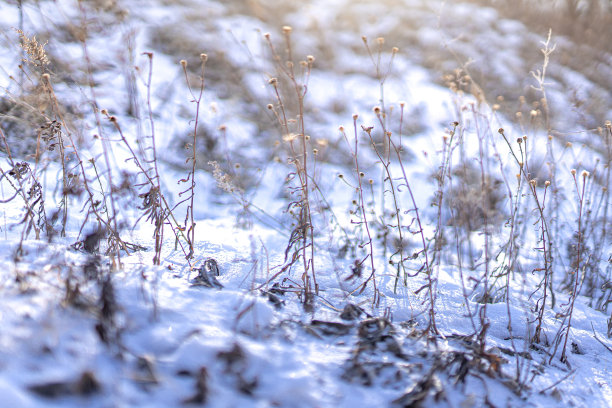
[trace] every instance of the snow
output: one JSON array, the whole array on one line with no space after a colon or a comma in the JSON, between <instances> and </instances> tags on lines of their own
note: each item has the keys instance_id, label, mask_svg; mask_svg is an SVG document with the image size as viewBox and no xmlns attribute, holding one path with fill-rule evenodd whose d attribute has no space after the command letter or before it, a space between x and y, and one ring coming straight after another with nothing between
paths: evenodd
<instances>
[{"instance_id":1,"label":"snow","mask_svg":"<svg viewBox=\"0 0 612 408\"><path fill-rule=\"evenodd\" d=\"M400 103L404 103L402 160L424 224L423 232L433 247L438 208L432 205L437 187L434 175L441 165L444 139L455 120L461 123L450 160L456 166L462 153L476 166L482 142L490 151L484 164L494 177L517 172L509 148L496 130L502 126L512 141L527 132L529 152L554 152L559 159L559 229L571 240L578 204L568 169L601 169L602 145L594 143L569 148L534 128L525 129L470 94L455 94L439 84L440 74L425 66L426 48L459 42L465 53L481 57L472 64L486 67L508 86L529 77L521 49L529 41L536 50L541 39L519 22L500 18L495 9L459 2L441 4L407 0L393 14L393 2L314 1L283 17L292 25L297 50L325 50L318 37L336 40L330 62L316 58L305 101L308 119L306 131L330 157L318 163L313 178L321 192L311 192L317 203L314 265L320 290L311 303L304 298L301 261L283 272L293 219L286 213L290 170L282 145L274 147L273 118L265 106L276 101L267 79L275 74L260 33L271 32L275 42L282 38L277 25L231 11L234 5L205 0L176 2L127 0L118 4L129 11L127 19L93 33L87 49L94 55L96 104L115 115L130 143L152 131L150 124L127 113L126 61L134 61L141 118L147 118L146 87L151 36L163 24L183 24L186 37L198 39L211 62L223 55L243 83L244 95L227 95L226 83L206 85L199 121L219 142L224 168L247 188L227 195L218 188L207 163L198 163L195 197L196 239L191 266L167 229L159 266L154 265L154 227L142 219L138 195L118 198L119 220L126 223L124 239L148 249L114 258L71 248L71 244L96 230L91 218L80 234L86 215L78 198L72 198L66 237L24 234L22 199L7 200L15 189L7 174L0 182L0 406L35 407L179 406L193 403L219 407L437 406L442 407L516 406L612 406L612 358L608 315L593 307L593 298L577 296L568 340L568 363L560 362L561 346L552 357L558 331L566 325L565 306L571 299L561 280L571 265L561 244L555 253L555 307L548 301L542 321L543 342L533 345L539 292L531 296L542 277L536 218L522 218L519 255L511 277L508 298L482 304L483 286L470 290L483 272L483 257L492 255L488 271L502 269L509 226L491 226L497 233L474 231L468 239L458 235L448 208L442 213L444 238L451 243L432 264L437 336L429 332L429 301L424 273L396 285L396 268L385 259L394 249L377 238L373 256L380 299L377 305L372 284L359 289L370 272L368 258L361 277L350 277L355 260L367 254L360 212L353 213L358 175L339 126L343 126L353 149L353 114L359 114L358 126L379 126L373 106L380 106L380 85L368 54L356 52L365 34L371 44L416 17L425 22L412 33L417 42L401 48L385 81L384 104L392 131L397 133ZM162 189L169 202L179 203L186 170L178 136L193 132L195 108L176 55L154 51L151 93ZM80 153L85 161L93 158L107 171L137 171L128 151L107 119L97 128L90 110L91 91L84 83L54 86L60 98L83 108L85 140ZM19 23L15 3L0 4L0 87L9 95L19 95L9 75L18 76L19 51L12 28ZM24 4L27 32L60 26L61 21L81 19L73 0ZM360 169L375 187L367 193L369 225L374 226L382 209L369 201L379 200L381 166L365 134L359 130ZM563 98L572 86L583 99L599 88L580 72L559 68L549 92L550 101L570 113L572 107ZM60 163L50 160L41 176L48 217L61 199L55 185L61 178ZM80 43L60 43L49 37L49 48L84 69ZM414 224L406 251L411 274L423 267L422 247ZM212 260L219 266L218 287L207 287L198 280L200 268ZM88 11L89 19L114 22L113 1ZM400 186L401 221L408 225L414 214L408 192ZM99 133L113 142L110 170L103 162L104 145L92 136ZM479 24L473 33L445 18L437 28L436 13ZM356 251L352 256L338 256L343 239ZM605 256L598 261L609 285L610 272ZM0 169L8 174L9 158L0 152ZM552 170L544 165L537 193ZM128 32L134 35L133 49L123 45ZM350 304L359 316L347 318L343 312ZM380 56L386 68L393 43ZM397 176L403 171L395 159L389 169ZM526 186L521 199L534 208ZM486 332L484 348L473 334ZM315 27L320 36L299 35ZM602 254L612 251L604 236ZM363 24L354 25L354 15L364 16ZM478 316L486 311L487 331ZM504 203L507 217L515 204ZM184 205L177 208L178 218L184 217ZM479 266L470 271L468 257ZM389 193L385 210L392 211ZM580 133L575 142L588 139ZM222 141L220 126L227 128Z\"/></svg>"}]
</instances>

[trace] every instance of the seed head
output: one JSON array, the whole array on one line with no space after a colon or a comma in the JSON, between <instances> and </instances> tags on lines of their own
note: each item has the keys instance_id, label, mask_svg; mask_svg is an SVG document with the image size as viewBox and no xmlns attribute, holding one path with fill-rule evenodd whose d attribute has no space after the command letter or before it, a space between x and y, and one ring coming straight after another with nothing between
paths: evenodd
<instances>
[{"instance_id":1,"label":"seed head","mask_svg":"<svg viewBox=\"0 0 612 408\"><path fill-rule=\"evenodd\" d=\"M577 175L576 174L576 169L571 169L570 171L573 176Z\"/></svg>"},{"instance_id":2,"label":"seed head","mask_svg":"<svg viewBox=\"0 0 612 408\"><path fill-rule=\"evenodd\" d=\"M207 54L203 53L200 54L200 60L201 58L202 62L206 62L208 58Z\"/></svg>"},{"instance_id":3,"label":"seed head","mask_svg":"<svg viewBox=\"0 0 612 408\"><path fill-rule=\"evenodd\" d=\"M184 68L186 68L187 64L187 61L183 59L181 60L180 61L180 65Z\"/></svg>"},{"instance_id":4,"label":"seed head","mask_svg":"<svg viewBox=\"0 0 612 408\"><path fill-rule=\"evenodd\" d=\"M545 187L549 187L551 183L549 180L546 180L544 184L545 184Z\"/></svg>"},{"instance_id":5,"label":"seed head","mask_svg":"<svg viewBox=\"0 0 612 408\"><path fill-rule=\"evenodd\" d=\"M587 179L585 178L589 177L590 173L588 171L584 170L583 170L581 174L582 174L583 179Z\"/></svg>"}]
</instances>

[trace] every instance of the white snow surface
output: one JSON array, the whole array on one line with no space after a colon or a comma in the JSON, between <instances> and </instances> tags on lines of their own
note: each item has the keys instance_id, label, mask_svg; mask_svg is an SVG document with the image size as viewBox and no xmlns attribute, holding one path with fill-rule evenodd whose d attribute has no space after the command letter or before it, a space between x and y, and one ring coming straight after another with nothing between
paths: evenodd
<instances>
[{"instance_id":1,"label":"white snow surface","mask_svg":"<svg viewBox=\"0 0 612 408\"><path fill-rule=\"evenodd\" d=\"M591 300L580 295L575 303L567 365L550 356L552 345L532 346L534 301L528 297L540 278L531 273L536 251L524 250L522 261L525 266L510 279L510 301L487 304L486 350L477 351L473 327L480 328L478 317L470 318L466 312L483 309L475 294L466 298L454 255L445 256L436 272L436 322L440 333L433 342L421 335L428 325L426 290L415 294L427 280L419 275L394 290L395 274L380 250L375 257L381 300L373 306L373 287L358 291L360 281L347 280L353 260L339 258L331 243L339 234L325 217L314 263L320 290L312 311L304 307L299 266L272 279L283 265L289 234L283 181L290 166L260 159L255 170L259 186L245 195L266 214L254 210L247 222L237 222L241 207L222 194L205 164L197 172L195 258L190 266L167 231L160 266L153 266L153 228L143 220L134 226L139 210L125 206L124 218L131 221L125 239L148 249L121 256L119 268L112 269L107 258L71 249L85 215L71 210L67 238L22 237L24 211L19 199L3 202L13 194L7 175L0 185L0 407L172 407L196 403L214 407L339 407L416 406L401 397L411 395L429 378L421 407L612 407L612 340L606 336L609 317L589 306ZM149 70L141 53L150 50L150 31L156 24L176 20L178 25L190 12L217 17L214 33L203 23L186 36L202 35L202 49L212 60L223 49L234 64L243 65L247 85L263 107L272 99L266 83L270 65L259 58L265 52L260 33L280 30L252 17L232 13L234 2L192 1L126 1L122 4L130 13L119 29L94 36L89 46L99 63L109 64L97 74L97 105L116 114L127 135L151 132L147 121L139 122L121 110L126 97L119 59L127 32L134 31L135 63L144 79ZM366 34L371 41L389 26L397 26L410 10L431 21L440 5L424 7L425 1L405 0L397 14L380 12L375 2L313 1L288 16L295 32L318 26L341 25L343 8L363 9L365 23L356 37L350 29L338 34L337 71L312 71L305 103L316 120L308 130L312 137L343 148L347 145L337 129L343 125L351 141L353 112L359 114L360 123L377 125L372 108L379 103L379 81L371 75L371 61L349 48L361 46L359 35ZM438 77L401 52L385 85L385 103L397 113L403 100L416 128L406 145L406 164L418 206L425 217L435 218L436 208L430 208L443 136L462 108L464 113L468 155L479 152L473 133L474 125L485 126L493 136L502 125L510 135L522 133L486 106L482 107L491 121L472 119L468 110L477 103L468 95L457 105L454 93L434 83ZM171 55L154 52L152 104L165 193L175 203L182 188L175 182L186 175L173 137L191 130L194 110L178 61ZM246 119L245 106L213 87L205 91L200 120L212 129L226 125L228 151L243 149L243 158L264 156L258 125ZM510 45L521 43L525 28L520 22L498 19L494 9L450 2L453 18L470 18L491 26L492 36L509 44L503 63L491 58L492 68L505 82L523 68L520 56ZM340 224L353 229L347 209L356 193L335 176L341 172L353 183L352 166L342 164L345 154L317 164L321 187ZM12 93L16 92L9 75L17 76L18 50L9 41L18 22L15 2L0 4L1 27L0 86ZM32 29L79 16L75 1L41 2L41 10L24 2L26 26ZM111 341L103 342L96 326L103 322L102 277L87 279L83 266L96 259L98 272L109 277L114 293ZM546 308L543 331L550 342L565 321L555 314L568 299L568 293L557 291L555 309ZM193 285L198 270L210 258L219 263L221 289ZM50 39L50 47L80 60L82 51L79 46ZM116 145L112 159L114 169L130 169L128 150ZM363 169L368 179L381 176L373 153L364 152ZM588 168L597 158L577 139L576 160ZM492 39L481 34L474 39L461 37L478 54ZM424 44L437 41L435 25L424 25L418 34ZM347 304L360 306L364 312L353 321L339 318ZM100 157L100 142L86 139L85 157ZM584 92L594 86L578 73L565 72L566 79L582 83ZM50 163L43 184L53 186L60 167ZM297 39L300 51L317 42L304 36ZM545 136L535 132L532 148L545 145ZM46 189L48 209L57 200L52 187ZM510 155L500 140L496 146L503 158ZM0 167L8 169L6 153L0 153ZM92 126L83 131L89 138L99 130ZM420 257L410 264L416 271L421 267ZM73 86L89 98L89 88ZM97 386L87 388L87 379L93 377ZM435 225L428 224L425 231L432 236ZM519 391L516 373L525 387ZM477 248L483 238L473 237ZM115 138L110 126L103 129ZM576 203L562 203L562 210ZM499 371L490 365L499 361Z\"/></svg>"}]
</instances>

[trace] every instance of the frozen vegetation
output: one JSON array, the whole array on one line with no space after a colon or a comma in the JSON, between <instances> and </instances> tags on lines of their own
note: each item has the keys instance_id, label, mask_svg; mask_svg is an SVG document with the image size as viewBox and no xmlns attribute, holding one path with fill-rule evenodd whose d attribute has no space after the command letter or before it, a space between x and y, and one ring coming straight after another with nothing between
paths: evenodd
<instances>
[{"instance_id":1,"label":"frozen vegetation","mask_svg":"<svg viewBox=\"0 0 612 408\"><path fill-rule=\"evenodd\" d=\"M542 1L538 9L525 1L326 0L298 1L129 0L47 1L6 0L0 8L0 407L212 406L217 407L612 407L612 207L610 196L612 145L612 47L599 38L612 36L612 16L608 2Z\"/></svg>"}]
</instances>

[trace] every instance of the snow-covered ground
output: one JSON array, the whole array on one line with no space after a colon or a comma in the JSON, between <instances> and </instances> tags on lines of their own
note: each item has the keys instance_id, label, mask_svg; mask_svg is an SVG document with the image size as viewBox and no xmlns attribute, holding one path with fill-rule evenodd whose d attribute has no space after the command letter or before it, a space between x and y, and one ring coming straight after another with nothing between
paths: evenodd
<instances>
[{"instance_id":1,"label":"snow-covered ground","mask_svg":"<svg viewBox=\"0 0 612 408\"><path fill-rule=\"evenodd\" d=\"M23 24L15 0L0 4L0 76L3 115L18 116L3 104L49 111L48 104L23 97L23 88L36 95L36 69L20 80L17 26L44 39L52 61L48 72L84 162L99 164L101 189L109 171L117 184L121 171L138 172L113 123L103 116L98 126L90 104L113 114L131 146L148 146L151 129L147 105L148 52L154 52L150 99L163 194L174 204L181 200L189 150L182 148L194 126L196 107L179 61L184 58L194 94L198 94L199 53L208 54L200 121L194 214L197 230L193 258L188 262L167 227L159 265L154 265L154 228L142 216L143 188L115 190L122 239L147 249L111 257L70 246L88 236L95 240L93 214L86 210L85 195L70 197L66 237L26 229L24 199L14 196L18 182L5 147L0 148L0 407L163 406L202 404L219 407L368 407L372 406L503 407L612 406L612 317L608 304L612 291L610 229L600 224L609 220L609 162L612 134L602 123L601 133L578 126L575 117L585 117L564 96L570 85L589 95L602 91L579 73L556 67L548 95L555 111L553 128L564 136L550 141L543 130L542 107L527 99L524 119L504 117L503 100L486 100L458 65L454 55L470 56L476 65L499 76L500 89L536 85L522 57L527 43L537 55L546 31L531 34L521 22L504 19L493 9L460 2L388 1L233 2L140 0L76 2L67 0L23 4ZM315 56L305 99L306 132L318 156L309 163L313 184L314 265L319 291L313 297L304 290L302 259L288 269L286 249L295 229L287 209L296 180L288 156L287 139L267 105L279 108L268 79L277 75L263 35L269 32L280 53L284 52L282 25L290 25L296 61ZM396 280L393 211L390 185L362 126L381 134L375 106L385 111L385 124L401 146L401 162L394 157L391 164L403 224L405 264L414 277ZM17 161L28 161L43 190L47 218L51 219L61 197L61 169L56 150L45 152L37 166L19 127L8 128L6 116L0 124ZM481 171L503 191L483 227L466 232L457 223L449 199L468 184L467 207L478 218ZM544 202L554 239L553 301L540 282L544 275L540 221L532 191ZM584 223L587 227L580 292L572 303L573 249L579 211L579 191L588 179ZM538 189L516 183L515 140L523 136L529 160ZM230 195L218 187L208 160L216 160L237 187ZM369 254L356 186L362 177L364 203L375 246ZM435 175L448 164L441 212L435 204L440 190ZM423 226L424 249L405 180L409 181ZM359 153L360 177L352 161L354 113ZM429 277L433 278L435 333L431 326ZM89 31L85 50L77 38L84 24ZM363 284L371 271L375 266L377 287ZM542 340L533 342L542 309ZM379 221L382 216L391 232L387 243ZM512 270L505 293L505 276L494 278L505 268ZM567 331L567 360L560 360ZM182 222L186 204L174 210ZM552 177L555 195L543 186ZM372 55L367 54L361 35L366 36ZM572 168L579 169L575 186L570 173ZM574 305L570 329L566 313ZM511 139L508 147L497 128ZM483 285L490 285L486 303ZM593 177L581 179L583 169ZM427 261L431 275L422 272ZM458 43L462 51L449 52Z\"/></svg>"}]
</instances>

